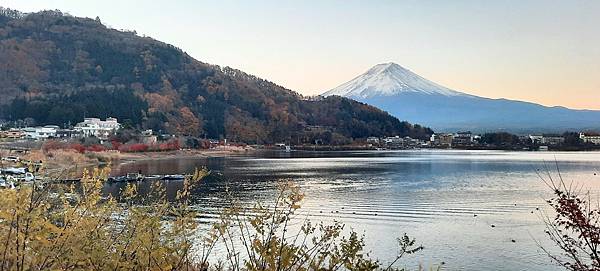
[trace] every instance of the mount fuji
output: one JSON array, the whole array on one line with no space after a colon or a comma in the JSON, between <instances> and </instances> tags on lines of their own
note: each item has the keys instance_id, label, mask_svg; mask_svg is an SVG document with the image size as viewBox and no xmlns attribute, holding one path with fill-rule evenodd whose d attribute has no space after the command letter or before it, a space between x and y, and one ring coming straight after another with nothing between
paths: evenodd
<instances>
[{"instance_id":1,"label":"mount fuji","mask_svg":"<svg viewBox=\"0 0 600 271\"><path fill-rule=\"evenodd\" d=\"M450 89L430 81L395 63L386 63L377 65L355 78L337 87L322 94L322 96L338 95L351 98L378 107L399 118L431 127L437 131L445 131L470 130L475 132L498 131L506 131L518 133L537 132L560 132L568 130L595 130L600 129L600 111L594 110L576 110L563 107L549 107L529 102L501 99L494 99L476 96Z\"/></svg>"}]
</instances>

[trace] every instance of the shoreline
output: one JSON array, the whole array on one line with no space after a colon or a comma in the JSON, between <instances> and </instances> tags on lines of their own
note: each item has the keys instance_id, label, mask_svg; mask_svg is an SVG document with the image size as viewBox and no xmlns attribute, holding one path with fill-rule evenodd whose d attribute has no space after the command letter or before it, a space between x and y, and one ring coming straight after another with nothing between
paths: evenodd
<instances>
[{"instance_id":1,"label":"shoreline","mask_svg":"<svg viewBox=\"0 0 600 271\"><path fill-rule=\"evenodd\" d=\"M43 161L44 167L46 172L60 176L70 176L82 174L83 169L88 169L105 166L110 164L113 167L149 160L165 160L177 158L199 158L222 157L252 154L263 151L275 151L280 150L275 148L256 148L248 146L244 147L236 146L220 146L212 149L183 149L172 151L141 152L129 153L114 151L92 152L80 153L73 150L55 150L47 152L40 150L32 150L28 153L24 155L17 155L22 159L32 161ZM305 146L292 146L292 151L309 152L313 151L320 152L361 151L382 151L423 150L458 151L491 151L495 150L499 151L518 152L547 152L545 151L540 151L517 149L485 148L415 148L393 149L383 149L377 150L371 147L361 146L339 146L335 147L327 146L323 146L316 148ZM571 150L558 149L556 150L547 150L550 152L582 152L586 153L593 152L598 152L598 150ZM0 149L1 156L8 156L10 153L6 150Z\"/></svg>"},{"instance_id":2,"label":"shoreline","mask_svg":"<svg viewBox=\"0 0 600 271\"><path fill-rule=\"evenodd\" d=\"M85 169L91 169L108 165L112 167L148 160L164 160L178 158L224 157L250 153L256 150L248 147L226 146L220 148L204 150L183 149L174 151L151 152L125 153L111 151L79 153L73 150L55 150L47 152L40 150L31 150L27 153L23 155L18 155L22 160L31 161L42 161L45 174L51 178L64 179L80 177ZM5 150L0 150L3 157L10 153Z\"/></svg>"},{"instance_id":3,"label":"shoreline","mask_svg":"<svg viewBox=\"0 0 600 271\"><path fill-rule=\"evenodd\" d=\"M237 148L233 149L229 148L224 148L222 149L214 149L202 150L186 149L174 151L154 152L126 153L120 153L119 157L112 161L116 161L120 165L142 161L149 160L165 160L175 158L185 158L208 157L221 157L230 156L238 154L255 152L257 150L250 148Z\"/></svg>"}]
</instances>

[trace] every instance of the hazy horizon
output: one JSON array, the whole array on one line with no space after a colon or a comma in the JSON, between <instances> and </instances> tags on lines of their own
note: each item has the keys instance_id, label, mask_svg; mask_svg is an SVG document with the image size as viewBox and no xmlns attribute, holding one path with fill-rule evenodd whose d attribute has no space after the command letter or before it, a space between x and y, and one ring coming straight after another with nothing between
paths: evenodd
<instances>
[{"instance_id":1,"label":"hazy horizon","mask_svg":"<svg viewBox=\"0 0 600 271\"><path fill-rule=\"evenodd\" d=\"M93 18L99 16L104 24L117 29L129 29L179 47L200 61L237 68L269 80L306 95L319 94L352 79L378 63L395 62L428 79L452 89L484 97L524 100L551 106L562 106L581 109L600 109L600 27L600 1L529 1L524 3L516 1L488 2L466 1L441 2L433 1L381 1L369 2L349 1L307 2L277 1L258 1L246 2L224 1L217 3L198 1L160 1L149 3L142 1L74 1L62 0L44 1L38 0L28 1L0 0L0 6L30 12L48 9L58 9L76 16Z\"/></svg>"}]
</instances>

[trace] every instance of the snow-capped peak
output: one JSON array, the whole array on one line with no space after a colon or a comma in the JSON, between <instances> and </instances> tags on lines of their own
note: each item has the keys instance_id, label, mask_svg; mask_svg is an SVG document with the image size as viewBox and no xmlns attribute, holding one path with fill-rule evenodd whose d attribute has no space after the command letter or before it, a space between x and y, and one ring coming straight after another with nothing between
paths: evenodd
<instances>
[{"instance_id":1,"label":"snow-capped peak","mask_svg":"<svg viewBox=\"0 0 600 271\"><path fill-rule=\"evenodd\" d=\"M368 98L378 96L390 96L406 92L413 92L429 94L435 94L447 96L457 96L466 94L449 89L428 80L397 64L391 62L376 65L361 75L333 89L322 94L324 96L336 95L357 98Z\"/></svg>"}]
</instances>

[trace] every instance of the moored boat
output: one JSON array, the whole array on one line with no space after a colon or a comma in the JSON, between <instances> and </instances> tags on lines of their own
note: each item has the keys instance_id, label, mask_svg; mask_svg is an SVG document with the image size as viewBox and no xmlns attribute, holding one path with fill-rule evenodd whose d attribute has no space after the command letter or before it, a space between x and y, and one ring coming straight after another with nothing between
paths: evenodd
<instances>
[{"instance_id":1,"label":"moored boat","mask_svg":"<svg viewBox=\"0 0 600 271\"><path fill-rule=\"evenodd\" d=\"M162 180L181 180L185 179L185 176L183 175L177 174L173 174L175 175L164 175L162 178Z\"/></svg>"}]
</instances>

